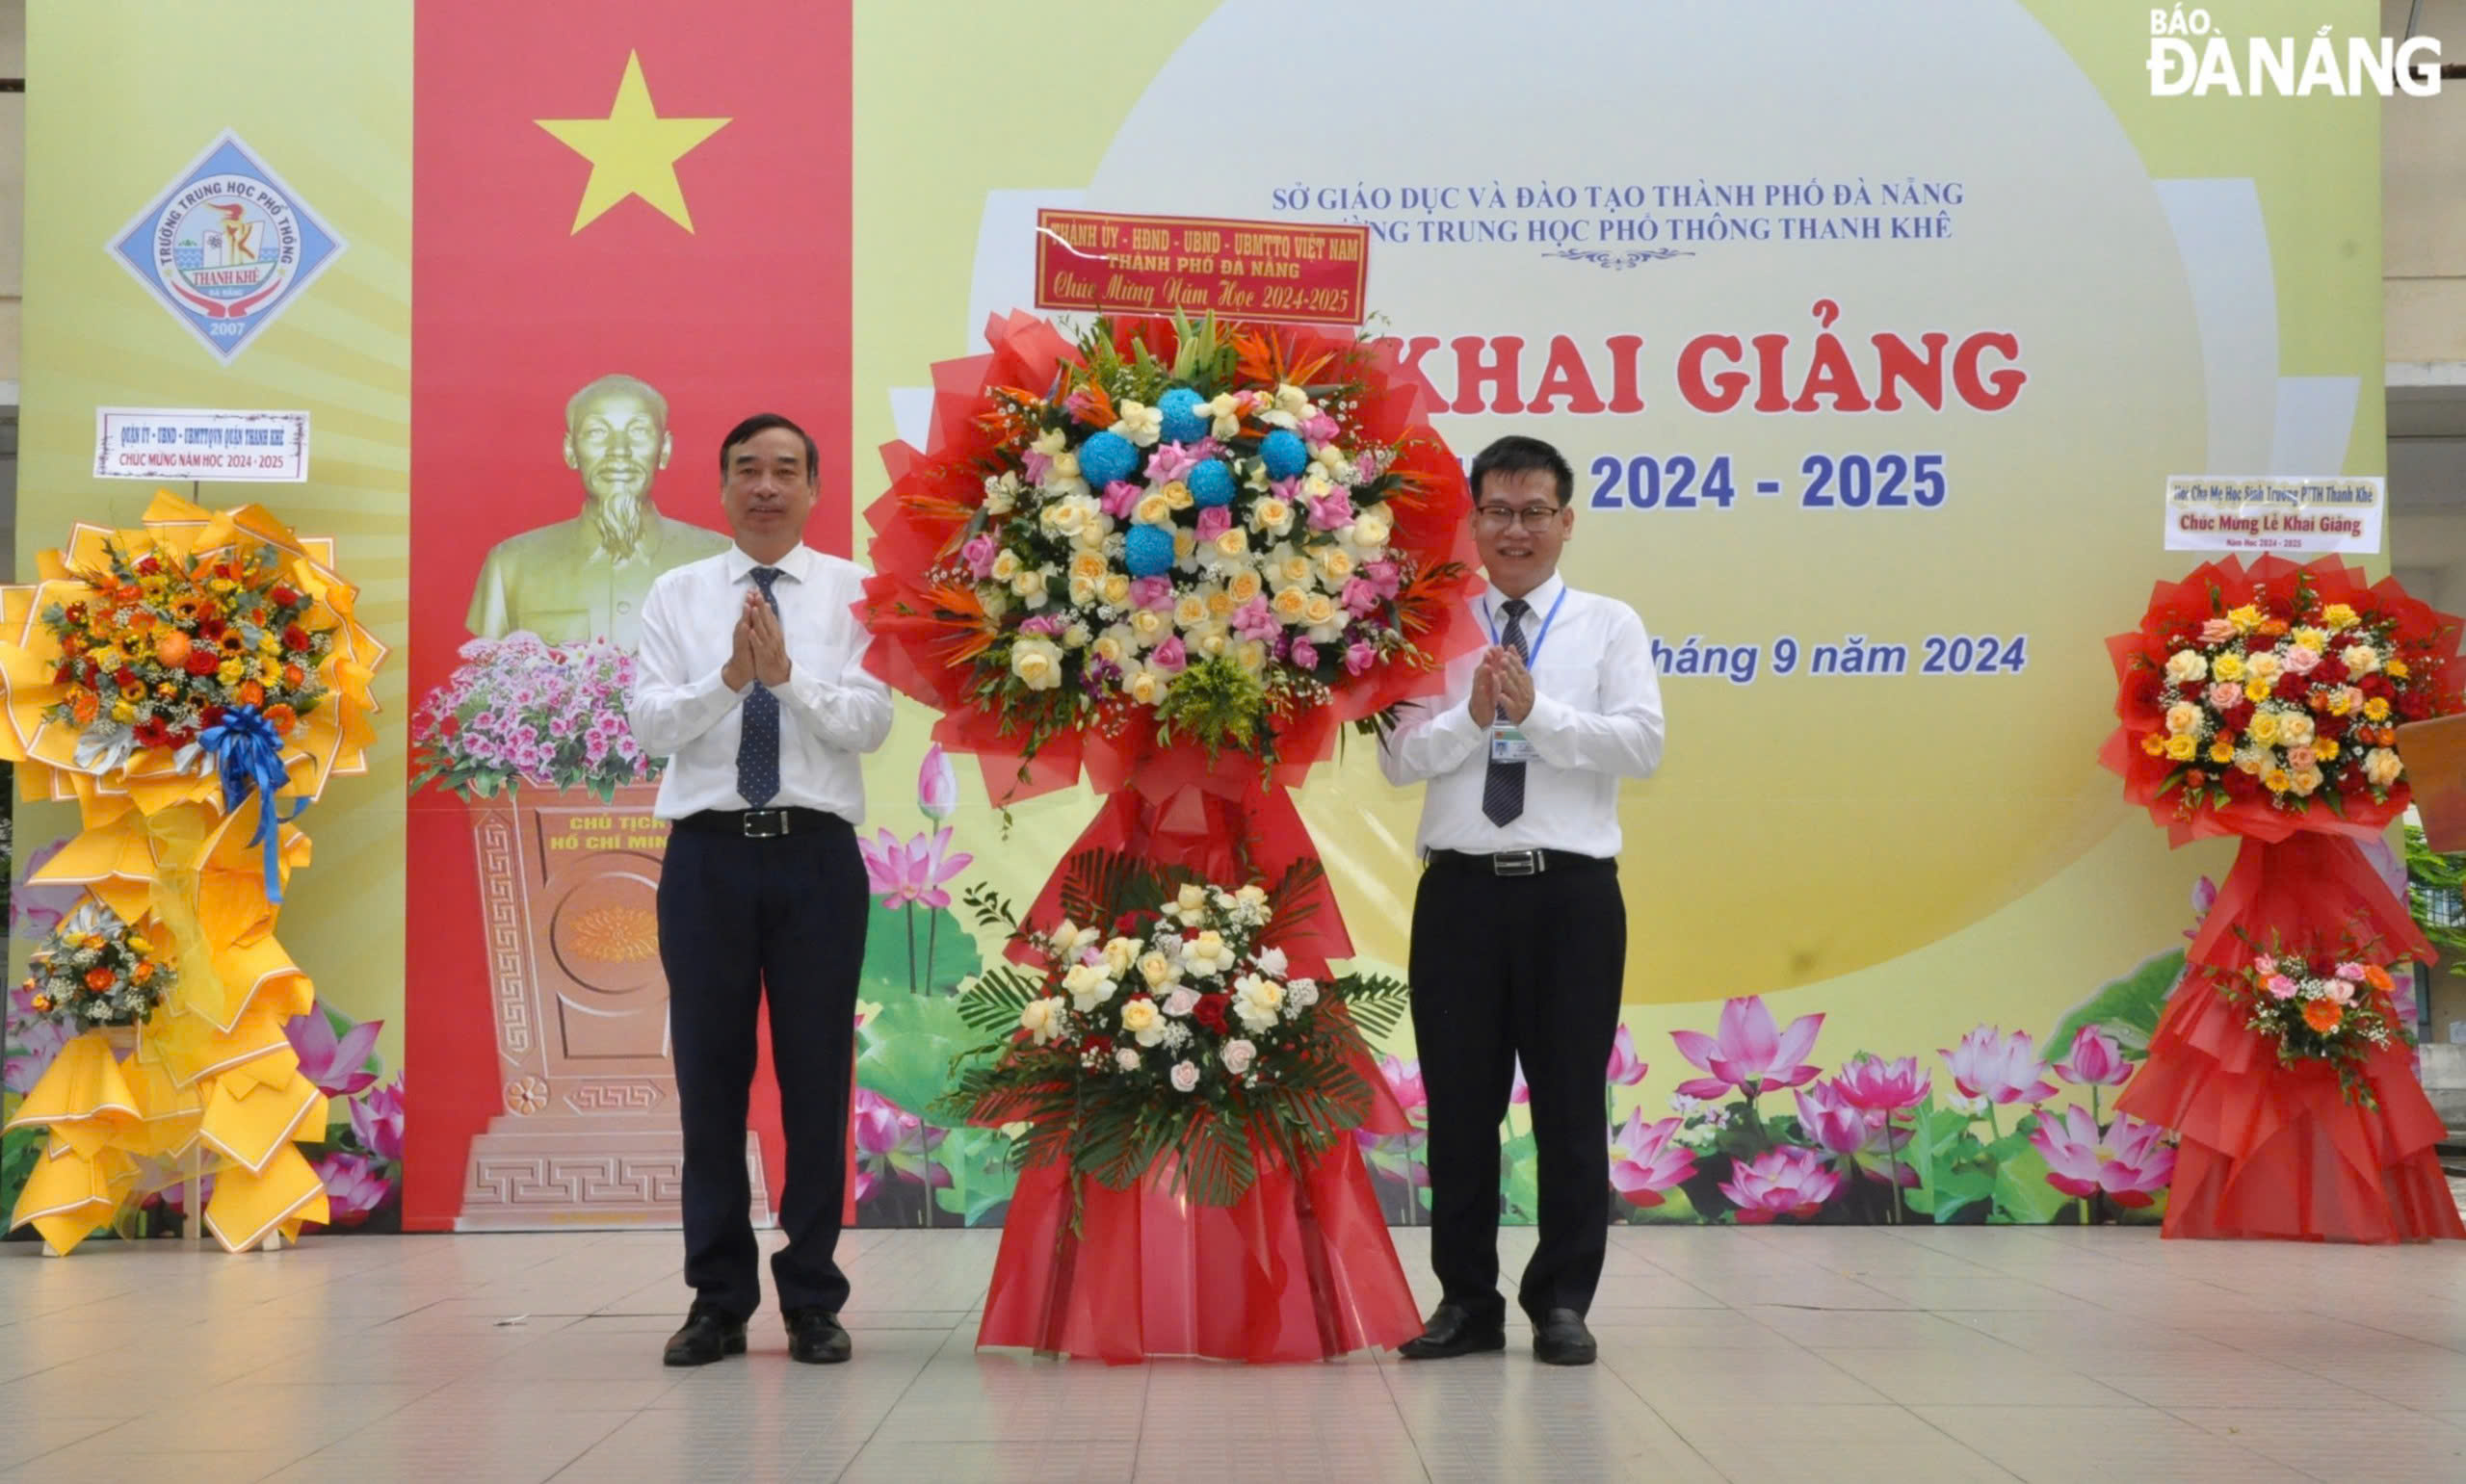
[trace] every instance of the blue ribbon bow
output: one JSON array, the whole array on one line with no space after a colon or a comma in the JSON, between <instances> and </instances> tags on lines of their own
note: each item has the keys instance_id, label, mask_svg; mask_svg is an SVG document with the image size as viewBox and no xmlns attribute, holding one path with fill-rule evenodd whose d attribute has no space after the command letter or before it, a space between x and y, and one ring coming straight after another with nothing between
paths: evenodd
<instances>
[{"instance_id":1,"label":"blue ribbon bow","mask_svg":"<svg viewBox=\"0 0 2466 1484\"><path fill-rule=\"evenodd\" d=\"M283 899L280 888L278 854L279 825L297 818L310 800L304 797L295 799L288 814L278 813L277 794L289 782L280 759L281 739L256 707L241 706L225 712L223 721L201 732L198 742L215 760L223 781L224 813L235 813L253 791L262 794L257 831L249 844L263 849L265 891L270 902L279 904Z\"/></svg>"}]
</instances>

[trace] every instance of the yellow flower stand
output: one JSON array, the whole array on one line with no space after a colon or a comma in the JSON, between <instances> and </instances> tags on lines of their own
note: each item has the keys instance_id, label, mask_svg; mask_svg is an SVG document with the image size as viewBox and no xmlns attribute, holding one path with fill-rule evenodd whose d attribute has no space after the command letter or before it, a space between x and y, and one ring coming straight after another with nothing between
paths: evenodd
<instances>
[{"instance_id":1,"label":"yellow flower stand","mask_svg":"<svg viewBox=\"0 0 2466 1484\"><path fill-rule=\"evenodd\" d=\"M144 1026L88 1030L66 1047L7 1126L45 1129L47 1143L13 1211L10 1226L35 1225L49 1249L66 1255L143 1195L185 1185L191 1239L206 1229L230 1252L275 1247L329 1214L322 1180L298 1147L325 1138L328 1099L301 1070L282 1026L313 1009L314 986L273 936L280 907L266 889L309 862L309 837L290 824L277 825L271 866L254 840L268 800L260 788L226 811L223 780L212 764L161 747L97 752L75 725L44 716L65 699L62 645L40 619L45 609L103 599L84 574L108 571L109 547L181 562L271 547L287 584L313 599L309 627L331 632L331 648L317 669L327 693L282 740L279 762L287 798L316 799L334 775L362 772L373 735L370 678L387 651L353 615L357 590L335 572L330 540L300 537L257 507L214 513L164 493L133 532L79 524L66 551L44 553L37 585L0 587L0 757L15 762L25 797L77 802L82 831L31 879L80 886L127 922L152 917L169 935L177 982ZM214 1193L197 1221L198 1187L210 1175Z\"/></svg>"}]
</instances>

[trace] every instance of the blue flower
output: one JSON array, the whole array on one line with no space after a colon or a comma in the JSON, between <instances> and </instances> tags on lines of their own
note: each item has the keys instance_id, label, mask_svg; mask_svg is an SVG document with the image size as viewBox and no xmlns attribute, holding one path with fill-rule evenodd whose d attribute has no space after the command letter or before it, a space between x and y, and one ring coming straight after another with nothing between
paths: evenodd
<instances>
[{"instance_id":1,"label":"blue flower","mask_svg":"<svg viewBox=\"0 0 2466 1484\"><path fill-rule=\"evenodd\" d=\"M1158 403L1158 409L1162 414L1162 437L1166 442L1194 443L1209 434L1214 421L1209 403L1194 390L1187 387L1176 387L1165 393Z\"/></svg>"},{"instance_id":2,"label":"blue flower","mask_svg":"<svg viewBox=\"0 0 2466 1484\"><path fill-rule=\"evenodd\" d=\"M1134 578L1158 577L1170 569L1175 560L1175 543L1172 532L1168 528L1151 525L1136 525L1127 533L1124 558L1126 567Z\"/></svg>"},{"instance_id":3,"label":"blue flower","mask_svg":"<svg viewBox=\"0 0 2466 1484\"><path fill-rule=\"evenodd\" d=\"M1198 506L1205 507L1219 507L1230 505L1235 493L1235 483L1231 468L1220 459L1208 458L1194 466L1185 477L1185 482Z\"/></svg>"},{"instance_id":4,"label":"blue flower","mask_svg":"<svg viewBox=\"0 0 2466 1484\"><path fill-rule=\"evenodd\" d=\"M1099 490L1114 482L1128 480L1138 467L1139 457L1137 450L1126 438L1109 430L1092 434L1078 449L1080 474L1094 489Z\"/></svg>"},{"instance_id":5,"label":"blue flower","mask_svg":"<svg viewBox=\"0 0 2466 1484\"><path fill-rule=\"evenodd\" d=\"M1308 466L1309 456L1306 445L1298 434L1288 430L1280 429L1271 432L1261 441L1260 454L1272 480L1281 481L1299 476Z\"/></svg>"}]
</instances>

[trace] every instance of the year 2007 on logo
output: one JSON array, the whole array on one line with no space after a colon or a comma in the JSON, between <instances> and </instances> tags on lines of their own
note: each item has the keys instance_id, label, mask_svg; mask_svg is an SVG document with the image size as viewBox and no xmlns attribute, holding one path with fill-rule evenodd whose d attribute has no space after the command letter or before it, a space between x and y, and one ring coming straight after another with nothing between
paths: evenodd
<instances>
[{"instance_id":1,"label":"year 2007 on logo","mask_svg":"<svg viewBox=\"0 0 2466 1484\"><path fill-rule=\"evenodd\" d=\"M225 130L106 246L105 249L226 365L321 273L347 246L288 185L231 131Z\"/></svg>"}]
</instances>

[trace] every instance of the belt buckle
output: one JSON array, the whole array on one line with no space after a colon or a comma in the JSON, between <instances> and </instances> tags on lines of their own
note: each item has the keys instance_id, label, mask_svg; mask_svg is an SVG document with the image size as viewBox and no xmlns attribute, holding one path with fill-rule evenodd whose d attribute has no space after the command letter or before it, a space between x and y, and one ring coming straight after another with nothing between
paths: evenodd
<instances>
[{"instance_id":1,"label":"belt buckle","mask_svg":"<svg viewBox=\"0 0 2466 1484\"><path fill-rule=\"evenodd\" d=\"M1541 873L1546 868L1546 858L1539 848L1497 853L1490 858L1494 874L1501 876L1524 876Z\"/></svg>"},{"instance_id":2,"label":"belt buckle","mask_svg":"<svg viewBox=\"0 0 2466 1484\"><path fill-rule=\"evenodd\" d=\"M790 817L784 809L748 809L741 818L741 826L745 838L763 839L783 837L790 833Z\"/></svg>"}]
</instances>

